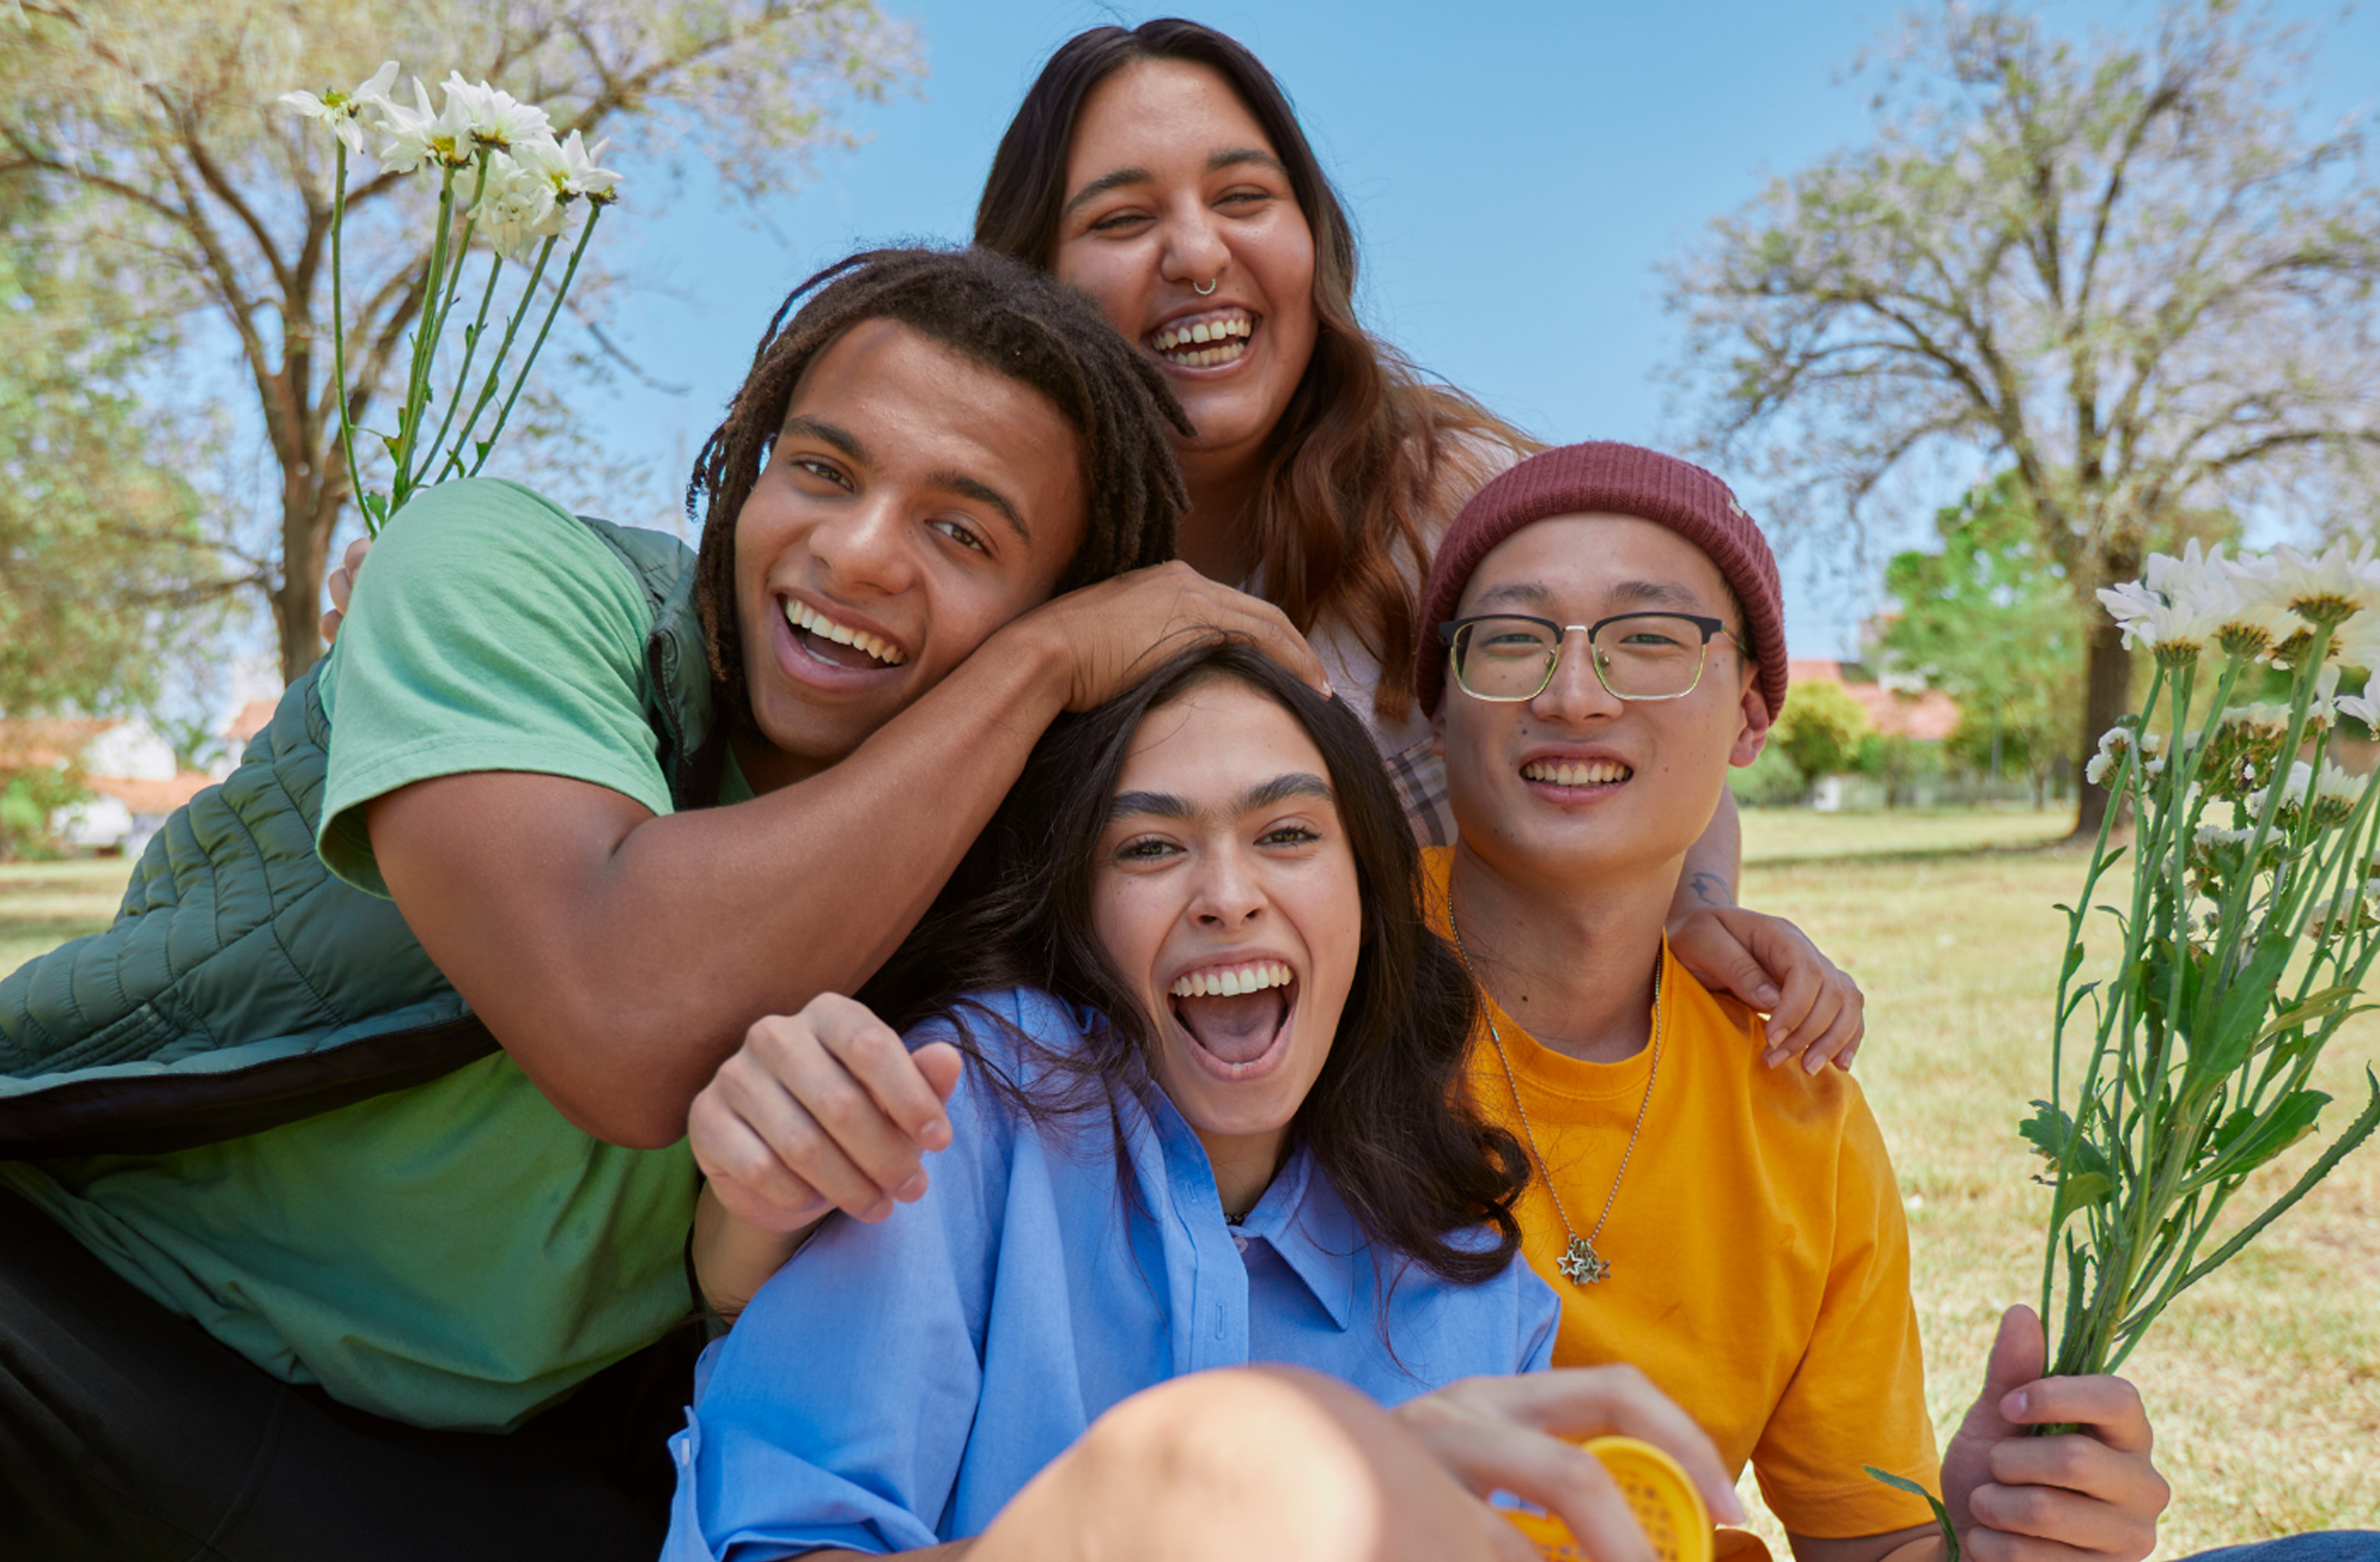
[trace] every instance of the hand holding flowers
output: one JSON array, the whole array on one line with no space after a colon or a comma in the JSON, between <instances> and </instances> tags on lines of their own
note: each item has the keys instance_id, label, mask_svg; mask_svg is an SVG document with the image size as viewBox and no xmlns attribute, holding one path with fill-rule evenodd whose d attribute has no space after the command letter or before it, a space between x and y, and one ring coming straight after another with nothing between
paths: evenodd
<instances>
[{"instance_id":1,"label":"hand holding flowers","mask_svg":"<svg viewBox=\"0 0 2380 1562\"><path fill-rule=\"evenodd\" d=\"M433 114L427 89L414 78L410 107L393 96L400 67L390 61L352 92L285 93L281 102L326 127L336 144L332 236L335 371L341 387L341 441L350 482L371 534L422 485L480 471L496 442L568 292L602 208L615 201L619 176L599 164L605 142L587 147L578 130L556 139L547 113L483 82L475 85L452 73L443 88L443 105ZM367 489L355 444L355 419L369 390L346 386L342 233L350 155L369 155L390 174L435 169L441 180L437 213L396 430L379 436L395 467L386 492ZM461 294L463 273L475 239L490 250L474 317L461 331L463 354L433 430L435 360ZM504 390L504 371L518 334L536 303L553 253L581 210L587 216L528 350ZM531 267L476 387L472 376L507 262ZM474 438L491 405L497 410L484 435Z\"/></svg>"}]
</instances>

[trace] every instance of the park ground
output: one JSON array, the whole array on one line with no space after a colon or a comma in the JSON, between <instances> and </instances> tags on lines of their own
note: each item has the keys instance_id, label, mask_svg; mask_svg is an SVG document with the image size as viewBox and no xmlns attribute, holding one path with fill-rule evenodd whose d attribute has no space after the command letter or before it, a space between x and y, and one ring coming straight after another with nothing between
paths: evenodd
<instances>
[{"instance_id":1,"label":"park ground","mask_svg":"<svg viewBox=\"0 0 2380 1562\"><path fill-rule=\"evenodd\" d=\"M2050 847L2071 815L2024 811L1819 815L1799 810L1747 810L1745 902L1792 918L1856 976L1868 997L1868 1035L1855 1068L1890 1144L1912 1235L1913 1274L1937 1426L1946 1438L1973 1395L1999 1310L2038 1297L2046 1195L2013 1127L2046 1084L2047 1015L2064 919L2052 907L2079 889L2082 858ZM2158 1431L2157 1461L2177 1490L2157 1554L2175 1557L2213 1545L2312 1529L2380 1525L2380 1144L2366 1146L2232 1265L2180 1299L2126 1369L2149 1402ZM128 870L122 861L0 866L0 974L62 940L103 927ZM2333 1043L2320 1084L2336 1097L2324 1128L2344 1120L2363 1097L2362 1071L2380 1059L2380 1025L2367 1016ZM2266 1196L2296 1177L2327 1136L2321 1133L2262 1174ZM1746 1476L1744 1494L1781 1556L1782 1541Z\"/></svg>"}]
</instances>

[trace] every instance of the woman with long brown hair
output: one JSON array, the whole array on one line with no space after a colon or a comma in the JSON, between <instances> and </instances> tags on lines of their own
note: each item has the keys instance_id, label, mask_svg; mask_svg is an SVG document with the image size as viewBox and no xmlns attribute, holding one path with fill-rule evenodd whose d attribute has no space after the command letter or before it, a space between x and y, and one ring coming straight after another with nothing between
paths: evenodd
<instances>
[{"instance_id":1,"label":"woman with long brown hair","mask_svg":"<svg viewBox=\"0 0 2380 1562\"><path fill-rule=\"evenodd\" d=\"M1180 555L1208 575L1273 601L1306 636L1372 734L1421 841L1442 845L1453 835L1434 736L1404 684L1423 632L1418 594L1440 532L1471 492L1538 444L1458 390L1430 382L1402 354L1364 329L1353 303L1359 260L1350 222L1282 90L1254 54L1227 35L1190 20L1166 18L1077 33L1045 65L1002 139L977 210L975 242L1036 263L1091 295L1108 319L1156 365L1194 426L1173 442L1192 503L1180 528ZM1682 960L1701 977L1771 1014L1772 1055L1828 1059L1855 1049L1863 1010L1856 987L1789 925L1733 907L1740 834L1731 799L1691 857L1670 920Z\"/></svg>"}]
</instances>

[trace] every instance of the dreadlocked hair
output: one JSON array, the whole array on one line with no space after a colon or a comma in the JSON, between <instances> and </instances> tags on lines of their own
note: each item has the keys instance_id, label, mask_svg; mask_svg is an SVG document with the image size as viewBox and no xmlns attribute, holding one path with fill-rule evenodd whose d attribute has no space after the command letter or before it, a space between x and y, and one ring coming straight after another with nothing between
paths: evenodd
<instances>
[{"instance_id":1,"label":"dreadlocked hair","mask_svg":"<svg viewBox=\"0 0 2380 1562\"><path fill-rule=\"evenodd\" d=\"M1155 369L1109 324L1087 297L1031 266L985 249L887 248L856 254L817 273L794 289L771 321L755 352L752 369L698 458L686 494L686 514L702 527L697 567L697 602L721 709L731 721L749 715L735 585L736 522L779 433L796 386L808 366L849 328L869 320L892 320L987 368L1040 392L1078 430L1087 511L1085 539L1055 587L1060 592L1171 559L1187 497L1169 440L1191 426Z\"/></svg>"}]
</instances>

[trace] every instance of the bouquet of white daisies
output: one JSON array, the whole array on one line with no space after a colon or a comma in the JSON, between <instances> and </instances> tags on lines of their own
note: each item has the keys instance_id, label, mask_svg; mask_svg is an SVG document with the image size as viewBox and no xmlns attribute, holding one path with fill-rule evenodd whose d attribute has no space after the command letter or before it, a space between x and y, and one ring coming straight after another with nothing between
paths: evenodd
<instances>
[{"instance_id":1,"label":"bouquet of white daisies","mask_svg":"<svg viewBox=\"0 0 2380 1562\"><path fill-rule=\"evenodd\" d=\"M2324 1047L2353 1012L2380 941L2380 888L2373 882L2379 789L2333 761L2342 715L2380 730L2380 692L2339 696L2341 669L2380 670L2380 563L2342 544L2310 559L2288 548L2234 558L2192 546L2180 557L2152 556L2143 578L2098 593L2131 644L2153 654L2155 668L2144 706L2104 736L2087 776L2114 794L2070 922L2055 1016L2048 1096L2019 1131L2049 1166L2041 1180L2053 1186L2041 1315L2058 1331L2054 1374L2112 1372L2180 1292L2228 1261L2380 1126L2380 1081L2366 1072L2372 1097L2291 1185L2253 1211L2234 1207L2252 1173L2314 1132L2330 1098L2310 1084ZM2116 947L2086 974L2086 932L2105 931ZM2130 846L2112 844L2113 825L2128 814L2134 823ZM2106 877L2130 853L2130 882Z\"/></svg>"},{"instance_id":2,"label":"bouquet of white daisies","mask_svg":"<svg viewBox=\"0 0 2380 1562\"><path fill-rule=\"evenodd\" d=\"M341 444L353 490L372 534L419 486L480 471L494 446L560 310L602 210L615 200L619 176L597 164L606 143L587 147L577 130L557 140L546 111L450 73L436 112L419 78L411 80L410 104L396 100L399 66L391 61L352 91L291 92L280 101L319 123L334 139L335 174L332 227L334 369L340 387ZM388 174L436 174L439 194L419 309L395 430L377 434L394 465L394 479L384 491L366 487L351 410L360 398L346 386L342 234L351 156L368 156ZM449 375L436 362L456 309L475 290L473 313L459 333L460 363ZM553 255L576 225L577 235L557 281L546 280ZM542 297L542 317L516 366L514 347ZM518 279L514 298L496 308L508 266ZM464 284L477 245L483 275L474 291Z\"/></svg>"}]
</instances>

